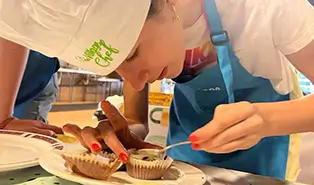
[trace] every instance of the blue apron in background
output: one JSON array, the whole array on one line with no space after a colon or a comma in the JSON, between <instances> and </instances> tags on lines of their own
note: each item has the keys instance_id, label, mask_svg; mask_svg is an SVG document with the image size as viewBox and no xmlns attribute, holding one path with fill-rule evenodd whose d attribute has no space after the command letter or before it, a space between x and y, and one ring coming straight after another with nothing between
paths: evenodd
<instances>
[{"instance_id":1,"label":"blue apron in background","mask_svg":"<svg viewBox=\"0 0 314 185\"><path fill-rule=\"evenodd\" d=\"M170 112L170 118L169 131L167 143L168 145L187 140L190 134L197 129L204 126L213 119L215 107L222 104L244 101L255 102L275 102L289 100L289 94L285 95L279 94L274 90L270 80L259 77L255 77L244 68L234 53L228 38L228 33L223 29L215 2L215 0L204 0L204 6L209 22L212 41L216 48L218 56L218 64L212 68L206 69L199 75L193 79L187 82L182 82L179 77L175 79L176 83L174 91L174 96ZM262 139L256 146L244 151L238 151L227 154L214 154L201 151L195 151L188 145L176 147L168 151L168 155L175 159L192 163L216 166L218 167L237 170L261 175L284 179L285 177L289 145L289 136L281 136L277 137L270 137Z\"/></svg>"},{"instance_id":2,"label":"blue apron in background","mask_svg":"<svg viewBox=\"0 0 314 185\"><path fill-rule=\"evenodd\" d=\"M29 105L46 86L49 82L52 76L59 68L59 62L57 58L51 58L34 51L30 51L28 59L27 64L19 90L16 100L14 110L14 116L18 118L21 117L26 110Z\"/></svg>"}]
</instances>

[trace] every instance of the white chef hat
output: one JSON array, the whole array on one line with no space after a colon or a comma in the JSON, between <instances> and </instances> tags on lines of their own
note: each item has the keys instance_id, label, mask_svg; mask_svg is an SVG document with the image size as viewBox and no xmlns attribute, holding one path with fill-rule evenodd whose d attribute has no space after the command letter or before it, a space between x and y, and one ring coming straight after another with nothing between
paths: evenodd
<instances>
[{"instance_id":1,"label":"white chef hat","mask_svg":"<svg viewBox=\"0 0 314 185\"><path fill-rule=\"evenodd\" d=\"M98 74L107 74L113 71L124 61L136 42L144 24L150 7L151 0L9 0L0 2L0 37L2 37L42 53L48 56L58 57L71 64Z\"/></svg>"}]
</instances>

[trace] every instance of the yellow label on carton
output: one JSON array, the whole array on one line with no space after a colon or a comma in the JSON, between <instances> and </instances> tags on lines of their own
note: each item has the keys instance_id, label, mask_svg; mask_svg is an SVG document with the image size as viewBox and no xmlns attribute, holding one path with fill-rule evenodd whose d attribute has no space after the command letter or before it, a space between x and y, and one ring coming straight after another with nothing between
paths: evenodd
<instances>
[{"instance_id":1,"label":"yellow label on carton","mask_svg":"<svg viewBox=\"0 0 314 185\"><path fill-rule=\"evenodd\" d=\"M151 92L150 94L149 92L149 105L153 105L166 106L170 106L171 104L172 99L173 95L169 94L159 93L155 92Z\"/></svg>"}]
</instances>

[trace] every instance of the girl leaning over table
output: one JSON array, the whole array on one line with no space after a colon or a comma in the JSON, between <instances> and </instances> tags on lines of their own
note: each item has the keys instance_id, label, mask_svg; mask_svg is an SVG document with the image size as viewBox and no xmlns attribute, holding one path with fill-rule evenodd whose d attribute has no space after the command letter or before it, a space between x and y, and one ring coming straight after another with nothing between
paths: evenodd
<instances>
[{"instance_id":1,"label":"girl leaning over table","mask_svg":"<svg viewBox=\"0 0 314 185\"><path fill-rule=\"evenodd\" d=\"M110 103L103 101L102 108L109 120L100 121L96 128L87 127L82 129L75 125L65 125L63 129L77 137L83 145L95 151L100 150L103 142L125 162L128 158L126 148L158 147L142 141L136 134L146 131L144 125L147 120L147 84L163 78L172 78L176 83L170 114L169 131L167 145L190 139L193 145L174 148L167 154L177 160L232 169L279 178L291 178L286 175L288 169L290 143L292 143L292 134L313 131L314 109L312 95L302 98L291 100L294 87L293 83L296 78L292 65L313 82L314 56L314 9L307 0L275 0L240 0L236 1L220 0L186 1L174 0L153 0L149 1L135 0L130 1L114 0L65 1L59 2L48 0L41 2L26 0L18 3L14 1L4 2L0 5L2 15L9 15L13 8L21 14L9 18L1 15L1 27L0 36L28 48L39 51L49 56L56 56L74 65L99 74L107 74L115 70L125 80L124 91L125 112L123 117ZM11 83L0 80L1 86L5 86L6 97L10 97L14 94L24 61L22 57L15 57L15 62L8 64L1 60L9 74L1 68L0 75L12 75ZM13 57L14 49L0 57ZM22 47L12 45L22 53L26 51ZM9 99L1 108L12 105ZM2 114L2 121L11 114Z\"/></svg>"}]
</instances>

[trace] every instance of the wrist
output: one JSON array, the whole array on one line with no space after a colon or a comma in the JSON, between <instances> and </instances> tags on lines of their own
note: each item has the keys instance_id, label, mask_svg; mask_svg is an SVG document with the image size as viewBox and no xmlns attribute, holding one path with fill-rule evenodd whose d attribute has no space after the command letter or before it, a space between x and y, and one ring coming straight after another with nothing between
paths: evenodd
<instances>
[{"instance_id":1,"label":"wrist","mask_svg":"<svg viewBox=\"0 0 314 185\"><path fill-rule=\"evenodd\" d=\"M5 119L0 122L0 129L4 129L10 122L16 119L15 117L11 116Z\"/></svg>"},{"instance_id":2,"label":"wrist","mask_svg":"<svg viewBox=\"0 0 314 185\"><path fill-rule=\"evenodd\" d=\"M255 103L257 108L258 112L265 122L265 126L267 130L264 137L275 136L279 136L292 134L306 132L314 131L314 127L313 125L314 119L313 110L314 112L314 107L312 106L314 102L314 96L307 98L280 102L268 103Z\"/></svg>"},{"instance_id":3,"label":"wrist","mask_svg":"<svg viewBox=\"0 0 314 185\"><path fill-rule=\"evenodd\" d=\"M1 122L10 117L12 117L13 114L12 111L7 111L9 110L0 108L0 122Z\"/></svg>"}]
</instances>

